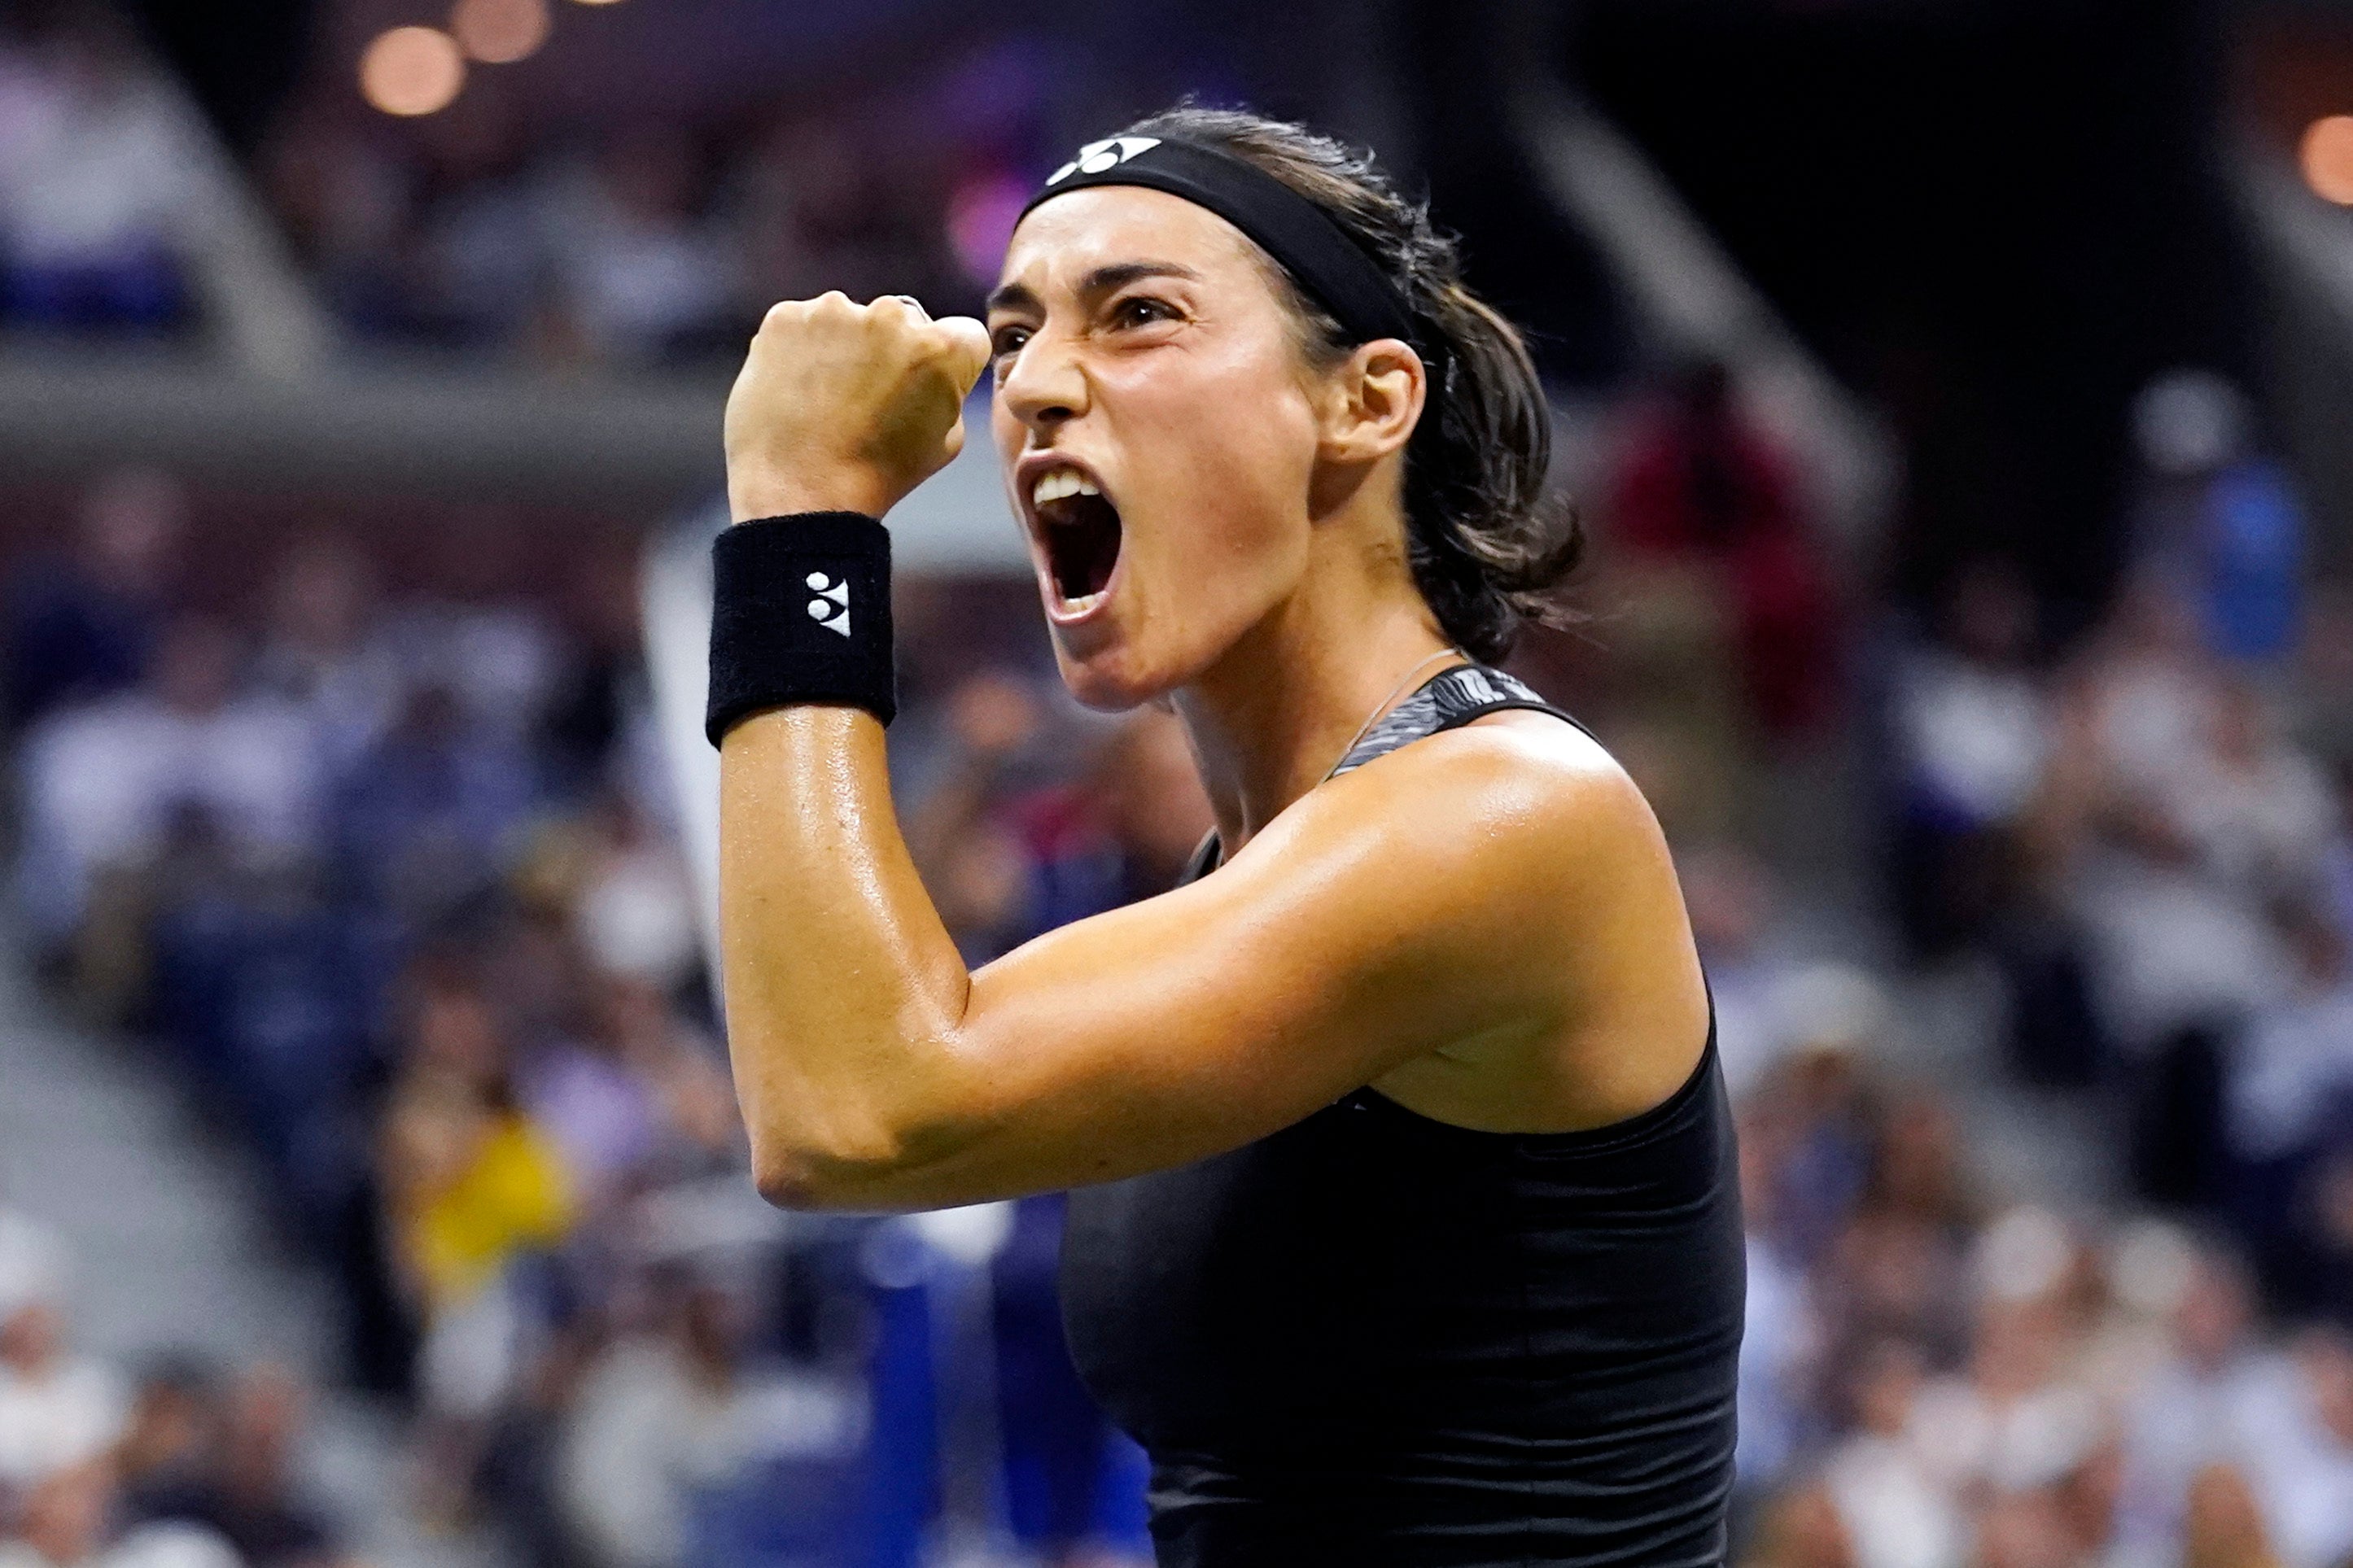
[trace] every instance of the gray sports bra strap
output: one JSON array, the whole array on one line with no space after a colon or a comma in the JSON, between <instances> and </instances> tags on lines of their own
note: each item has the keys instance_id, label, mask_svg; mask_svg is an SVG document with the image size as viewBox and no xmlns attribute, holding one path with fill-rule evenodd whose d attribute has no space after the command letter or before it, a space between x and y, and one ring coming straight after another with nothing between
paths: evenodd
<instances>
[{"instance_id":1,"label":"gray sports bra strap","mask_svg":"<svg viewBox=\"0 0 2353 1568\"><path fill-rule=\"evenodd\" d=\"M1526 684L1497 668L1467 663L1438 673L1387 714L1360 738L1326 776L1327 780L1352 771L1413 741L1461 726L1493 712L1519 710L1541 711L1565 721L1589 735L1591 731L1573 716L1548 702ZM1222 847L1214 830L1204 839L1179 883L1190 883L1215 869L1222 859Z\"/></svg>"},{"instance_id":2,"label":"gray sports bra strap","mask_svg":"<svg viewBox=\"0 0 2353 1568\"><path fill-rule=\"evenodd\" d=\"M1374 725L1335 766L1327 778L1340 776L1413 741L1461 726L1493 712L1518 710L1544 711L1584 730L1579 721L1548 702L1525 683L1495 668L1467 663L1440 672Z\"/></svg>"}]
</instances>

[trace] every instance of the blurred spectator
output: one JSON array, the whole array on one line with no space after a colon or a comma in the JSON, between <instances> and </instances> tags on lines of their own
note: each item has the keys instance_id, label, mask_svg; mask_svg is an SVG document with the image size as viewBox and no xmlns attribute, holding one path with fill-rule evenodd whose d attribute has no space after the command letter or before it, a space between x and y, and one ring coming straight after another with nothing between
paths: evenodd
<instances>
[{"instance_id":1,"label":"blurred spectator","mask_svg":"<svg viewBox=\"0 0 2353 1568\"><path fill-rule=\"evenodd\" d=\"M407 273L414 262L405 228L408 216L409 182L377 136L314 111L286 116L263 150L258 174L264 193L271 201L297 255L314 269L323 301L340 319L369 338L394 336L408 331Z\"/></svg>"},{"instance_id":2,"label":"blurred spectator","mask_svg":"<svg viewBox=\"0 0 2353 1568\"><path fill-rule=\"evenodd\" d=\"M2222 670L2199 643L2185 604L2161 581L2136 583L2062 698L2052 755L2031 826L2042 895L2079 933L2104 1035L2140 1068L2134 1076L2137 1174L2146 1193L2170 1201L2213 1201L2221 1183L2222 1078L2228 1040L2291 984L2289 961L2270 913L2279 899L2308 895L2340 830L2334 804L2311 765L2290 748L2258 690Z\"/></svg>"},{"instance_id":3,"label":"blurred spectator","mask_svg":"<svg viewBox=\"0 0 2353 1568\"><path fill-rule=\"evenodd\" d=\"M1736 660L1752 716L1770 736L1810 733L1828 719L1835 703L1836 613L1827 574L1805 518L1790 459L1741 412L1727 367L1708 360L1691 365L1675 377L1660 401L1638 418L1611 485L1609 514L1613 537L1637 554L1665 558L1721 574L1738 628Z\"/></svg>"},{"instance_id":4,"label":"blurred spectator","mask_svg":"<svg viewBox=\"0 0 2353 1568\"><path fill-rule=\"evenodd\" d=\"M641 732L649 705L638 601L638 556L632 541L582 552L568 580L565 602L571 637L561 664L547 686L539 739L548 759L548 785L565 802L591 795L603 784L636 789L627 777L613 771L636 765L629 748L642 746ZM659 816L668 798L643 790L631 797ZM667 816L651 826L667 826Z\"/></svg>"},{"instance_id":5,"label":"blurred spectator","mask_svg":"<svg viewBox=\"0 0 2353 1568\"><path fill-rule=\"evenodd\" d=\"M1744 1560L1747 1568L1861 1568L1843 1521L1827 1488L1811 1485L1787 1491L1770 1504L1754 1533L1752 1549Z\"/></svg>"},{"instance_id":6,"label":"blurred spectator","mask_svg":"<svg viewBox=\"0 0 2353 1568\"><path fill-rule=\"evenodd\" d=\"M2117 1529L2118 1549L2126 1563L2166 1563L2179 1548L2197 1477L2232 1454L2231 1444L2257 1376L2258 1363L2252 1337L2252 1306L2243 1277L2225 1256L2211 1250L2196 1255L2171 1310L2171 1344L2166 1356L2126 1403L2124 1417L2125 1465Z\"/></svg>"},{"instance_id":7,"label":"blurred spectator","mask_svg":"<svg viewBox=\"0 0 2353 1568\"><path fill-rule=\"evenodd\" d=\"M2293 695L2294 739L2327 773L2342 782L2353 762L2353 594L2338 584L2314 584L2302 626L2302 637L2287 689Z\"/></svg>"},{"instance_id":8,"label":"blurred spectator","mask_svg":"<svg viewBox=\"0 0 2353 1568\"><path fill-rule=\"evenodd\" d=\"M698 175L691 146L671 127L649 127L610 138L593 162L574 173L551 205L549 245L565 310L596 357L628 363L659 360L681 349L703 349L728 321L734 284L721 240L697 217Z\"/></svg>"},{"instance_id":9,"label":"blurred spectator","mask_svg":"<svg viewBox=\"0 0 2353 1568\"><path fill-rule=\"evenodd\" d=\"M260 645L253 671L258 688L297 707L314 729L329 773L340 775L388 724L398 708L403 672L375 623L375 588L371 563L346 541L321 534L296 542L280 563L268 591Z\"/></svg>"},{"instance_id":10,"label":"blurred spectator","mask_svg":"<svg viewBox=\"0 0 2353 1568\"><path fill-rule=\"evenodd\" d=\"M2234 659L2271 659L2287 652L2295 642L2301 594L2305 524L2300 506L2281 466L2251 451L2248 400L2231 382L2209 371L2179 370L2160 376L2143 388L2133 409L2134 432L2145 475L2136 531L2137 565L2196 584L2206 639L2216 652Z\"/></svg>"},{"instance_id":11,"label":"blurred spectator","mask_svg":"<svg viewBox=\"0 0 2353 1568\"><path fill-rule=\"evenodd\" d=\"M66 1249L60 1237L47 1226L0 1200L0 1319L12 1314L17 1308L53 1294L64 1276Z\"/></svg>"},{"instance_id":12,"label":"blurred spectator","mask_svg":"<svg viewBox=\"0 0 2353 1568\"><path fill-rule=\"evenodd\" d=\"M2168 805L2212 883L2254 907L2314 891L2315 873L2339 830L2336 805L2317 769L2288 743L2265 696L2250 682L2235 679L2221 685L2208 745L2184 761Z\"/></svg>"},{"instance_id":13,"label":"blurred spectator","mask_svg":"<svg viewBox=\"0 0 2353 1568\"><path fill-rule=\"evenodd\" d=\"M221 1387L209 1369L189 1358L171 1357L157 1363L141 1377L116 1458L123 1510L132 1520L191 1516L201 1508L208 1493L210 1470L221 1452Z\"/></svg>"},{"instance_id":14,"label":"blurred spectator","mask_svg":"<svg viewBox=\"0 0 2353 1568\"><path fill-rule=\"evenodd\" d=\"M517 116L483 100L434 126L428 164L409 246L414 259L403 311L411 335L491 349L521 347L543 326L550 291L544 231L547 194L544 170L534 164Z\"/></svg>"},{"instance_id":15,"label":"blurred spectator","mask_svg":"<svg viewBox=\"0 0 2353 1568\"><path fill-rule=\"evenodd\" d=\"M2258 1505L2266 1534L2284 1568L2335 1568L2353 1553L2353 1344L2335 1331L2316 1331L2306 1334L2292 1351L2270 1358L2255 1385L2241 1431L2241 1469Z\"/></svg>"},{"instance_id":16,"label":"blurred spectator","mask_svg":"<svg viewBox=\"0 0 2353 1568\"><path fill-rule=\"evenodd\" d=\"M26 741L26 830L20 887L37 933L53 942L68 937L83 920L98 879L111 873L138 879L175 844L211 846L229 867L300 855L315 844L319 755L299 715L280 701L251 692L240 679L238 647L226 626L186 616L167 629L143 686L87 708L61 713Z\"/></svg>"},{"instance_id":17,"label":"blurred spectator","mask_svg":"<svg viewBox=\"0 0 2353 1568\"><path fill-rule=\"evenodd\" d=\"M470 714L448 685L422 684L409 688L392 723L344 775L330 808L334 848L349 883L376 907L415 931L451 913L495 882L532 807L533 781L529 756L515 739Z\"/></svg>"},{"instance_id":18,"label":"blurred spectator","mask_svg":"<svg viewBox=\"0 0 2353 1568\"><path fill-rule=\"evenodd\" d=\"M1828 1331L1841 1348L1866 1342L1875 1336L1895 1338L1925 1351L1937 1365L1957 1360L1968 1341L1968 1263L1971 1240L1983 1219L1961 1166L1960 1131L1950 1111L1932 1096L1911 1094L1894 1098L1883 1112L1870 1153L1869 1171L1857 1206L1820 1270Z\"/></svg>"},{"instance_id":19,"label":"blurred spectator","mask_svg":"<svg viewBox=\"0 0 2353 1568\"><path fill-rule=\"evenodd\" d=\"M908 842L945 923L970 963L996 957L1038 929L1032 861L1008 809L1025 763L1045 731L1046 716L1038 696L1024 679L1008 671L986 669L961 679L943 702L942 733L929 758L931 777L923 783L908 825Z\"/></svg>"},{"instance_id":20,"label":"blurred spectator","mask_svg":"<svg viewBox=\"0 0 2353 1568\"><path fill-rule=\"evenodd\" d=\"M522 1260L560 1242L575 1220L578 1182L554 1141L516 1104L504 1042L492 1007L463 979L427 969L411 979L406 1049L383 1119L380 1180L396 1276L422 1328L417 1379L427 1424L423 1501L433 1515L454 1520L466 1506L492 1424L524 1376L532 1329L516 1268Z\"/></svg>"},{"instance_id":21,"label":"blurred spectator","mask_svg":"<svg viewBox=\"0 0 2353 1568\"><path fill-rule=\"evenodd\" d=\"M1759 1501L1789 1480L1794 1469L1819 1436L1815 1399L1826 1354L1824 1325L1813 1283L1783 1243L1775 1205L1776 1157L1783 1151L1768 1144L1761 1130L1744 1125L1740 1141L1740 1173L1746 1240L1747 1290L1738 1375L1737 1511L1744 1521Z\"/></svg>"},{"instance_id":22,"label":"blurred spectator","mask_svg":"<svg viewBox=\"0 0 2353 1568\"><path fill-rule=\"evenodd\" d=\"M495 1015L481 996L460 980L427 973L416 981L406 1052L385 1113L383 1155L400 1263L429 1320L461 1308L494 1283L517 1253L559 1240L572 1221L577 1180L552 1139L516 1105Z\"/></svg>"},{"instance_id":23,"label":"blurred spectator","mask_svg":"<svg viewBox=\"0 0 2353 1568\"><path fill-rule=\"evenodd\" d=\"M2049 1300L1995 1298L1982 1305L1969 1360L1963 1374L1939 1379L1922 1393L1915 1415L1926 1464L1957 1495L1972 1499L2042 1489L2063 1480L2091 1457L2103 1436L2101 1414L2091 1394L2073 1382L2063 1321Z\"/></svg>"},{"instance_id":24,"label":"blurred spectator","mask_svg":"<svg viewBox=\"0 0 2353 1568\"><path fill-rule=\"evenodd\" d=\"M2317 1304L2323 1290L2319 1173L2353 1121L2353 969L2344 931L2309 903L2288 902L2278 912L2278 930L2294 963L2294 987L2262 1009L2229 1049L2224 1086L2226 1129L2233 1164L2230 1210L2271 1291L2295 1307Z\"/></svg>"},{"instance_id":25,"label":"blurred spectator","mask_svg":"<svg viewBox=\"0 0 2353 1568\"><path fill-rule=\"evenodd\" d=\"M213 1528L232 1545L249 1568L329 1568L346 1560L333 1530L301 1496L294 1466L301 1452L308 1393L283 1367L259 1366L244 1372L227 1399L210 1507L194 1517Z\"/></svg>"},{"instance_id":26,"label":"blurred spectator","mask_svg":"<svg viewBox=\"0 0 2353 1568\"><path fill-rule=\"evenodd\" d=\"M53 1278L39 1281L8 1307L0 1321L0 1496L31 1487L56 1474L105 1457L121 1432L126 1414L124 1392L109 1368L69 1349L59 1293L63 1281Z\"/></svg>"},{"instance_id":27,"label":"blurred spectator","mask_svg":"<svg viewBox=\"0 0 2353 1568\"><path fill-rule=\"evenodd\" d=\"M142 66L128 29L111 11L91 5L72 8L37 34L30 47L0 51L0 320L41 328L107 327L153 330L173 326L187 312L189 289L183 258L192 179L189 152L158 84Z\"/></svg>"},{"instance_id":28,"label":"blurred spectator","mask_svg":"<svg viewBox=\"0 0 2353 1568\"><path fill-rule=\"evenodd\" d=\"M113 1468L102 1457L55 1472L26 1494L9 1530L0 1533L0 1568L242 1568L238 1555L216 1531L180 1521L142 1523L117 1531Z\"/></svg>"},{"instance_id":29,"label":"blurred spectator","mask_svg":"<svg viewBox=\"0 0 2353 1568\"><path fill-rule=\"evenodd\" d=\"M1800 963L1780 946L1781 931L1770 872L1753 856L1732 845L1712 844L1678 857L1678 869L1694 936L1707 972L1718 1054L1727 1087L1736 1098L1745 1098L1765 1076L1785 1045L1778 1012Z\"/></svg>"},{"instance_id":30,"label":"blurred spectator","mask_svg":"<svg viewBox=\"0 0 2353 1568\"><path fill-rule=\"evenodd\" d=\"M1934 1471L1920 1450L1916 1423L1925 1372L1918 1352L1900 1340L1887 1340L1866 1348L1852 1377L1856 1431L1834 1450L1825 1464L1825 1487L1852 1548L1856 1568L1955 1568L1963 1561L1968 1537L1958 1500L1945 1477Z\"/></svg>"},{"instance_id":31,"label":"blurred spectator","mask_svg":"<svg viewBox=\"0 0 2353 1568\"><path fill-rule=\"evenodd\" d=\"M1018 803L1012 814L1021 837L1037 862L1035 920L1043 930L1165 891L1178 881L1214 825L1182 724L1172 714L1148 710L1126 718L1100 750L1089 772L1070 790L1039 792Z\"/></svg>"},{"instance_id":32,"label":"blurred spectator","mask_svg":"<svg viewBox=\"0 0 2353 1568\"><path fill-rule=\"evenodd\" d=\"M652 1331L618 1338L588 1371L562 1433L561 1496L580 1551L599 1568L664 1568L705 1558L726 1529L731 1494L775 1475L775 1467L797 1461L834 1476L863 1439L870 1417L859 1391L828 1378L747 1364L745 1301L709 1280L664 1288ZM856 1500L837 1493L829 1499L802 1493L804 1508L833 1518L800 1521L802 1530L823 1540L829 1528L838 1552L843 1516L855 1513Z\"/></svg>"},{"instance_id":33,"label":"blurred spectator","mask_svg":"<svg viewBox=\"0 0 2353 1568\"><path fill-rule=\"evenodd\" d=\"M1781 1045L1778 1059L1749 1099L1746 1131L1762 1147L1776 1238L1799 1267L1811 1268L1827 1257L1864 1194L1871 1172L1880 1086L1863 1058L1880 1044L1888 1020L1884 997L1872 977L1848 966L1824 963L1800 972L1776 994L1775 1023Z\"/></svg>"},{"instance_id":34,"label":"blurred spectator","mask_svg":"<svg viewBox=\"0 0 2353 1568\"><path fill-rule=\"evenodd\" d=\"M106 696L131 686L143 674L168 605L174 558L185 521L185 500L177 485L159 473L129 469L93 486L84 501L71 556L55 560L37 559L16 569L10 584L5 625L6 721L12 733L20 733L64 704Z\"/></svg>"},{"instance_id":35,"label":"blurred spectator","mask_svg":"<svg viewBox=\"0 0 2353 1568\"><path fill-rule=\"evenodd\" d=\"M2007 833L2034 798L2051 742L2048 700L2029 661L2035 637L2036 605L2021 574L2004 563L1987 562L1963 570L1948 592L1934 641L1911 652L1897 673L1893 701L1901 762L1896 898L1899 916L1916 950L1938 955L1962 941L1983 941L2005 892Z\"/></svg>"},{"instance_id":36,"label":"blurred spectator","mask_svg":"<svg viewBox=\"0 0 2353 1568\"><path fill-rule=\"evenodd\" d=\"M667 995L701 973L700 934L686 870L675 848L634 799L617 790L606 792L586 816L590 834L580 881L573 900L573 935L600 972L638 981Z\"/></svg>"},{"instance_id":37,"label":"blurred spectator","mask_svg":"<svg viewBox=\"0 0 2353 1568\"><path fill-rule=\"evenodd\" d=\"M120 1461L124 1484L122 1512L134 1521L174 1521L200 1526L228 1544L247 1568L331 1568L345 1559L332 1529L300 1498L293 1468L305 1416L306 1392L285 1369L264 1365L248 1369L225 1391L189 1369L166 1368L145 1383Z\"/></svg>"},{"instance_id":38,"label":"blurred spectator","mask_svg":"<svg viewBox=\"0 0 2353 1568\"><path fill-rule=\"evenodd\" d=\"M520 1100L562 1157L581 1207L594 1212L630 1194L670 1157L680 1143L694 1148L713 1131L708 1112L714 1086L681 1081L694 1071L699 1048L675 1037L658 995L636 983L610 979L598 984L594 1015L575 1033L547 1041L529 1055L518 1074ZM669 1086L681 1091L676 1100L662 1094ZM733 1139L723 1137L717 1148L726 1150Z\"/></svg>"}]
</instances>

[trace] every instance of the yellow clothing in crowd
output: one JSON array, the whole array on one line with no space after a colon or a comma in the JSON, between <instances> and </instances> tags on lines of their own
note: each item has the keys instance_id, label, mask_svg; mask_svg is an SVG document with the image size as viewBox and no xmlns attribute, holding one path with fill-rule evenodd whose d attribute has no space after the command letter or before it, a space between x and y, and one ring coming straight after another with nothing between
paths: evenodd
<instances>
[{"instance_id":1,"label":"yellow clothing in crowd","mask_svg":"<svg viewBox=\"0 0 2353 1568\"><path fill-rule=\"evenodd\" d=\"M557 1148L527 1117L510 1111L498 1115L477 1142L470 1161L457 1177L424 1202L413 1215L409 1237L410 1256L431 1304L437 1309L463 1300L498 1276L513 1253L554 1245L568 1233L577 1215L573 1180Z\"/></svg>"}]
</instances>

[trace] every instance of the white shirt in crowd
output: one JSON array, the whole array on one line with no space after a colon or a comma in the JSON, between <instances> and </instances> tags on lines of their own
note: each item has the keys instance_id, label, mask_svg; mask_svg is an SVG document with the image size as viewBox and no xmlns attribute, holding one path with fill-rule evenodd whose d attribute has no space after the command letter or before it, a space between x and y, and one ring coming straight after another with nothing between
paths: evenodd
<instances>
[{"instance_id":1,"label":"white shirt in crowd","mask_svg":"<svg viewBox=\"0 0 2353 1568\"><path fill-rule=\"evenodd\" d=\"M2262 1014L2232 1051L2227 1083L2227 1126L2231 1141L2241 1155L2258 1160L2285 1155L2304 1146L2320 1129L2316 1122L2345 1093L2353 1092L2353 983L2298 994Z\"/></svg>"},{"instance_id":2,"label":"white shirt in crowd","mask_svg":"<svg viewBox=\"0 0 2353 1568\"><path fill-rule=\"evenodd\" d=\"M1848 1537L1855 1568L1960 1568L1970 1541L1967 1525L1949 1491L1932 1473L1914 1442L1864 1431L1841 1443L1824 1468L1824 1484Z\"/></svg>"},{"instance_id":3,"label":"white shirt in crowd","mask_svg":"<svg viewBox=\"0 0 2353 1568\"><path fill-rule=\"evenodd\" d=\"M105 867L138 863L158 849L175 807L191 803L207 811L237 845L265 850L298 851L314 839L319 754L313 732L292 706L271 699L239 699L206 714L179 710L144 693L134 693L60 714L28 739L23 763L27 808L23 872L26 907L45 931L69 931L81 915L93 877Z\"/></svg>"},{"instance_id":4,"label":"white shirt in crowd","mask_svg":"<svg viewBox=\"0 0 2353 1568\"><path fill-rule=\"evenodd\" d=\"M138 1526L76 1563L58 1563L24 1541L0 1541L0 1568L244 1568L243 1559L225 1538L208 1528L185 1521L166 1521Z\"/></svg>"},{"instance_id":5,"label":"white shirt in crowd","mask_svg":"<svg viewBox=\"0 0 2353 1568\"><path fill-rule=\"evenodd\" d=\"M2049 703L2038 683L2024 671L1993 668L1947 655L1920 657L1906 674L1899 710L1917 780L1941 800L1981 825L2009 820L2026 805L2047 763L2051 733Z\"/></svg>"},{"instance_id":6,"label":"white shirt in crowd","mask_svg":"<svg viewBox=\"0 0 2353 1568\"><path fill-rule=\"evenodd\" d=\"M37 1377L0 1366L0 1489L20 1489L62 1468L99 1456L120 1436L128 1410L126 1392L119 1379L104 1365L85 1358L67 1357Z\"/></svg>"},{"instance_id":7,"label":"white shirt in crowd","mask_svg":"<svg viewBox=\"0 0 2353 1568\"><path fill-rule=\"evenodd\" d=\"M562 1438L559 1490L574 1530L600 1568L674 1568L687 1552L686 1504L692 1489L724 1483L756 1459L847 1454L864 1439L868 1411L858 1391L817 1380L751 1376L720 1388L699 1377L673 1344L657 1339L618 1342L590 1373Z\"/></svg>"},{"instance_id":8,"label":"white shirt in crowd","mask_svg":"<svg viewBox=\"0 0 2353 1568\"><path fill-rule=\"evenodd\" d=\"M2249 1381L2232 1433L2236 1462L2251 1486L2282 1568L2337 1568L2353 1555L2353 1435L2332 1430L2322 1416L2307 1369L2292 1354L2276 1352L2263 1358Z\"/></svg>"}]
</instances>

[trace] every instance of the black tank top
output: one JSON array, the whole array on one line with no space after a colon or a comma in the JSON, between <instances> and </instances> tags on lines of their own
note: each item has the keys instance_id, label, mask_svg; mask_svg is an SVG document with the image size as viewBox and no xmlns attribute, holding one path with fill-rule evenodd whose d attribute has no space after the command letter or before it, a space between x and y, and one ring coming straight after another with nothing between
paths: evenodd
<instances>
[{"instance_id":1,"label":"black tank top","mask_svg":"<svg viewBox=\"0 0 2353 1568\"><path fill-rule=\"evenodd\" d=\"M1152 1456L1151 1524L1162 1568L1500 1568L1508 1564L1717 1564L1724 1560L1745 1274L1733 1132L1711 1029L1702 1061L1687 1083L1657 1108L1602 1129L1557 1134L1493 1134L1418 1116L1368 1087L1261 1141L1196 1163L1071 1194L1061 1263L1065 1323L1075 1362L1097 1398ZM1502 673L1472 665L1442 672L1385 718L1340 763L1335 775L1419 738L1507 708L1558 711ZM1217 863L1213 839L1194 874Z\"/></svg>"}]
</instances>

